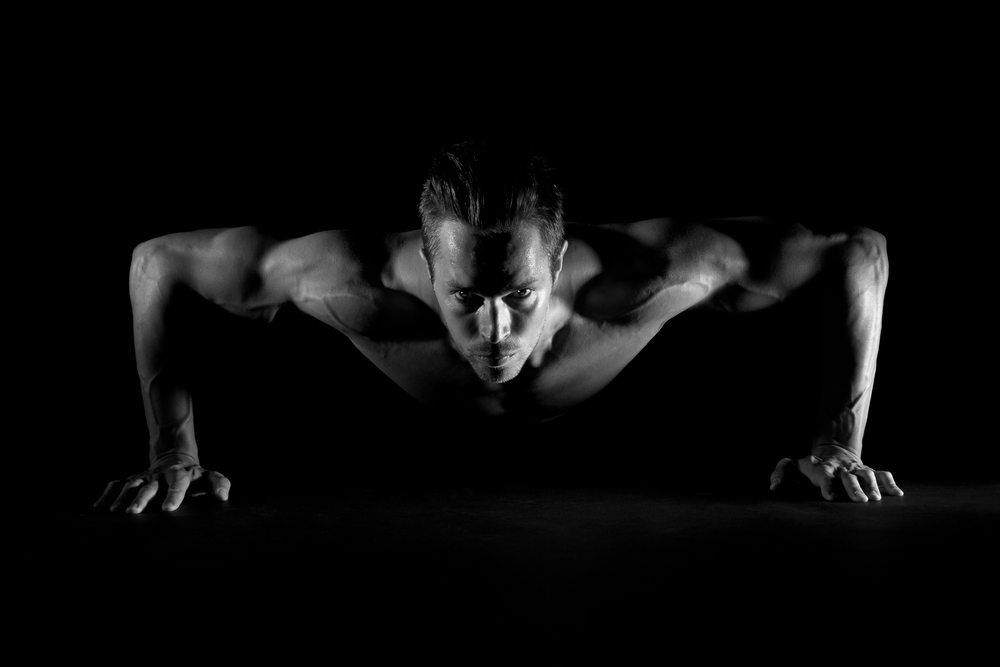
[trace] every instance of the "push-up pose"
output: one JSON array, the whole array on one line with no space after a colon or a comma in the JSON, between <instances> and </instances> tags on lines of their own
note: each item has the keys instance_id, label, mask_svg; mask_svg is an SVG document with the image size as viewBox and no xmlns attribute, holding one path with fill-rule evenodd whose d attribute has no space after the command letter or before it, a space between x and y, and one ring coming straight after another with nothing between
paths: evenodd
<instances>
[{"instance_id":1,"label":"push-up pose","mask_svg":"<svg viewBox=\"0 0 1000 667\"><path fill-rule=\"evenodd\" d=\"M563 224L561 192L540 157L485 144L467 143L449 147L436 157L420 198L421 229L410 232L327 231L279 242L246 227L172 234L140 244L133 253L130 278L136 357L150 437L150 466L144 473L110 483L96 505L138 514L165 486L164 511L177 509L194 481L222 500L228 499L230 480L200 466L193 424L192 399L170 356L172 324L167 306L184 289L239 315L269 321L288 303L341 331L374 364L420 403L487 414L549 419L594 395L609 383L675 315L699 305L743 313L773 305L822 274L830 283L823 306L832 325L825 338L823 398L810 456L780 461L771 477L772 490L797 468L831 501L839 484L853 501L879 500L882 493L903 495L889 472L870 469L860 459L875 370L888 268L884 236L867 228L829 236L760 219L696 223L666 218L599 226Z\"/></svg>"}]
</instances>

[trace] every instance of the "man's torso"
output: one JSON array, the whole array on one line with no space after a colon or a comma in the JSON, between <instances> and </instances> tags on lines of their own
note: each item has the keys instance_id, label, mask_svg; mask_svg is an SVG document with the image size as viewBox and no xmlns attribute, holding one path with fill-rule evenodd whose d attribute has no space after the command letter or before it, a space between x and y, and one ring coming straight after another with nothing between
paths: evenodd
<instances>
[{"instance_id":1,"label":"man's torso","mask_svg":"<svg viewBox=\"0 0 1000 667\"><path fill-rule=\"evenodd\" d=\"M705 300L715 288L712 273L705 268L705 239L672 226L668 220L650 220L624 227L592 227L567 225L568 249L541 340L518 376L500 385L481 380L454 346L441 320L432 286L421 256L419 231L392 235L386 243L387 253L368 253L361 242L352 252L363 268L345 289L343 281L328 280L326 271L314 269L304 281L295 300L297 307L345 333L360 352L410 395L428 406L497 415L512 415L542 419L557 415L599 392L637 355L671 317ZM368 269L379 266L378 275Z\"/></svg>"}]
</instances>

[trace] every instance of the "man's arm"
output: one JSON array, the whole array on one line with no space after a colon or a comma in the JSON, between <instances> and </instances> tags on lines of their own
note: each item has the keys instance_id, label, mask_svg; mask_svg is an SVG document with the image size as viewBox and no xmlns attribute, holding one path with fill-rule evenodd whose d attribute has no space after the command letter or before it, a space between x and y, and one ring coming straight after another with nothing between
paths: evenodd
<instances>
[{"instance_id":1,"label":"man's arm","mask_svg":"<svg viewBox=\"0 0 1000 667\"><path fill-rule=\"evenodd\" d=\"M140 244L133 252L129 283L132 308L135 351L149 436L150 467L145 474L111 483L96 505L102 506L112 501L112 511L131 501L128 512L141 512L158 490L161 476L169 486L163 509L172 510L181 504L189 484L204 476L210 483L216 497L228 498L229 482L223 475L201 469L194 430L192 397L176 363L177 301L182 291L189 291L236 314L271 321L283 303L288 302L302 271L311 237L282 243L266 237L249 227L227 229L213 229L167 235Z\"/></svg>"},{"instance_id":2,"label":"man's arm","mask_svg":"<svg viewBox=\"0 0 1000 667\"><path fill-rule=\"evenodd\" d=\"M440 321L419 299L392 284L393 268L406 257L406 242L413 234L380 234L341 230L325 231L286 241L276 241L249 227L177 233L141 243L133 252L130 281L136 359L150 439L150 467L145 473L110 483L96 506L111 504L112 511L128 504L129 512L141 512L157 492L161 477L169 486L163 508L171 511L181 504L190 483L203 478L211 483L212 492L221 499L228 498L229 480L200 466L193 424L192 398L176 362L178 318L185 317L175 306L183 292L190 292L235 314L270 322L282 306L289 303L354 339L360 337L376 340L440 335Z\"/></svg>"},{"instance_id":3,"label":"man's arm","mask_svg":"<svg viewBox=\"0 0 1000 667\"><path fill-rule=\"evenodd\" d=\"M722 285L710 302L728 311L747 312L780 302L822 273L823 277L823 388L819 420L809 456L798 459L799 470L821 489L825 498L832 499L833 481L838 477L853 500L881 499L880 484L887 493L903 495L889 472L872 470L861 462L862 446L874 382L888 272L888 260L885 236L869 228L856 228L848 232L830 235L818 235L801 226L779 226L759 219L710 225L721 238L712 246L719 252L717 265L723 267ZM784 459L772 478L772 490L779 484L792 460Z\"/></svg>"},{"instance_id":4,"label":"man's arm","mask_svg":"<svg viewBox=\"0 0 1000 667\"><path fill-rule=\"evenodd\" d=\"M658 326L683 309L698 305L718 308L730 312L747 312L775 305L818 277L824 282L822 336L824 349L823 390L819 418L809 456L781 461L772 476L772 489L776 488L790 468L796 467L831 500L834 483L838 478L854 501L881 498L880 486L893 495L903 495L888 472L871 470L861 462L862 442L869 409L881 329L882 309L888 275L888 262L884 235L865 227L831 235L816 234L805 227L757 217L694 221L659 218L618 226L641 249L638 256L649 256L638 266L645 266L633 282L648 284L649 299L640 299L640 315Z\"/></svg>"},{"instance_id":5,"label":"man's arm","mask_svg":"<svg viewBox=\"0 0 1000 667\"><path fill-rule=\"evenodd\" d=\"M220 230L205 230L166 236L143 243L134 250L130 274L130 287L136 360L150 435L150 463L154 467L179 463L198 463L198 458L193 429L192 400L184 382L170 362L172 331L167 312L181 290L189 290L235 314L270 321L289 296L289 285L280 272L264 271L265 262L276 244L250 227Z\"/></svg>"}]
</instances>

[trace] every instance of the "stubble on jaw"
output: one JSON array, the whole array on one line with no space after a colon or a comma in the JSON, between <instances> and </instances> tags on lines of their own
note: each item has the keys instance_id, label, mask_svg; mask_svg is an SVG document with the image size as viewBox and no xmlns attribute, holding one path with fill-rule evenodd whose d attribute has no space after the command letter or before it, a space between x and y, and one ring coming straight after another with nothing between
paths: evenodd
<instances>
[{"instance_id":1,"label":"stubble on jaw","mask_svg":"<svg viewBox=\"0 0 1000 667\"><path fill-rule=\"evenodd\" d=\"M538 337L526 354L520 349L516 354L516 359L509 366L493 369L483 365L476 365L466 356L466 360L480 379L490 384L497 385L503 384L516 378L522 373L545 334L549 313L546 312Z\"/></svg>"}]
</instances>

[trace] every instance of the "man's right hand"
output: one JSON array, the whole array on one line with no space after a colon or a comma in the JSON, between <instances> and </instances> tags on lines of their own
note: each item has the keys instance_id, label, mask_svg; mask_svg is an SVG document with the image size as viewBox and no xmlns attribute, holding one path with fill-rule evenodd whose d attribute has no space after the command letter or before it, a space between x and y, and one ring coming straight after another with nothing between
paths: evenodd
<instances>
[{"instance_id":1,"label":"man's right hand","mask_svg":"<svg viewBox=\"0 0 1000 667\"><path fill-rule=\"evenodd\" d=\"M163 468L150 470L138 475L110 482L101 496L94 504L95 508L109 507L112 512L124 509L129 514L137 514L143 511L147 505L157 494L161 486L167 490L161 508L165 511L175 511L189 492L192 497L209 493L215 498L221 501L228 500L231 481L219 472L205 469L199 465L174 464Z\"/></svg>"}]
</instances>

